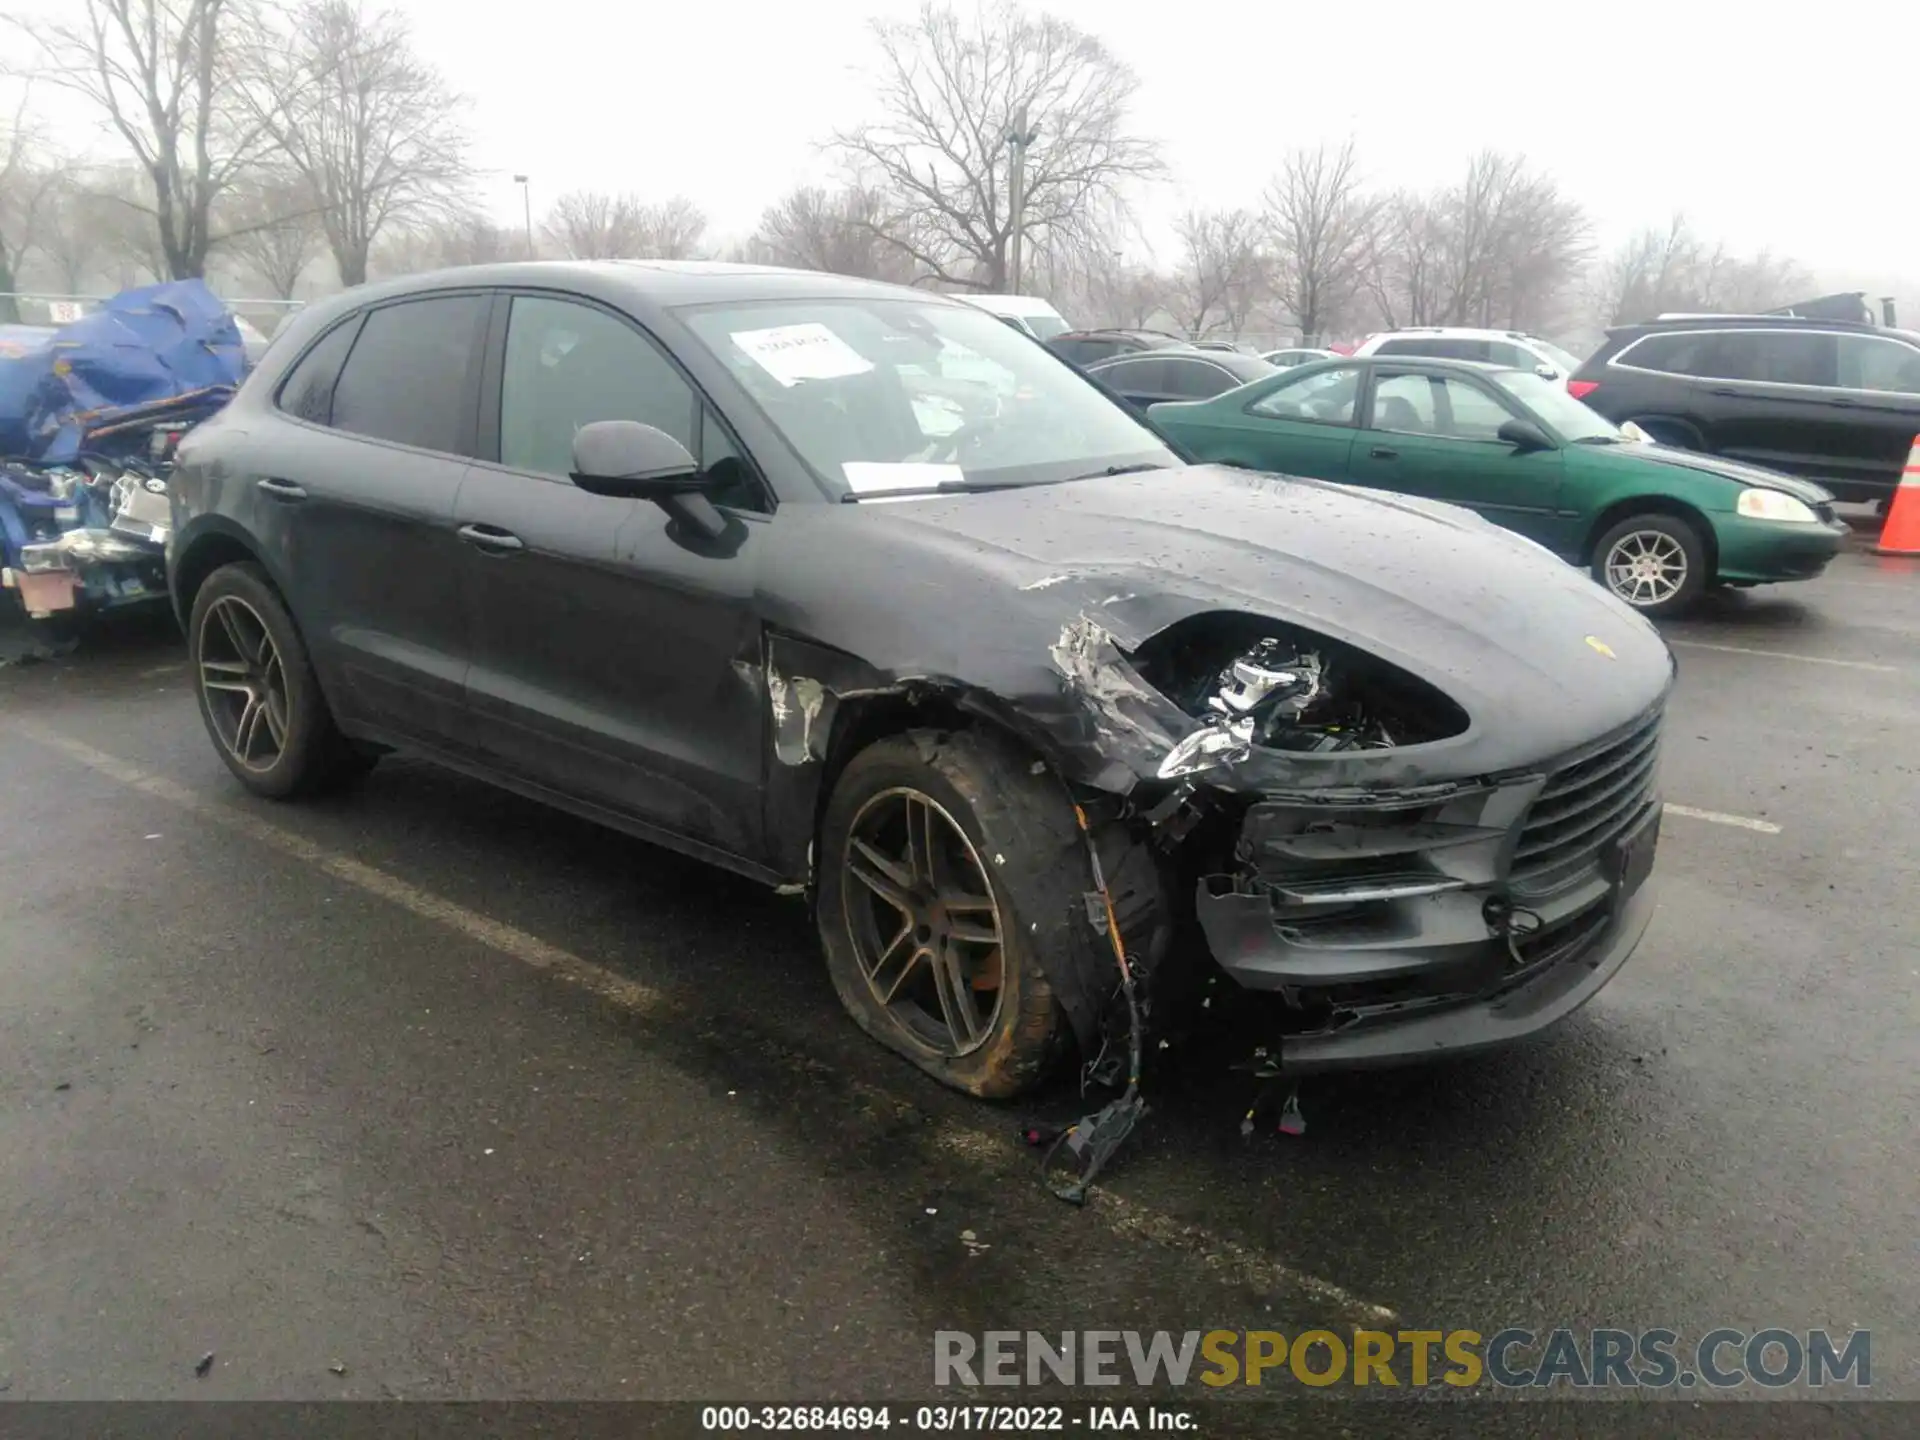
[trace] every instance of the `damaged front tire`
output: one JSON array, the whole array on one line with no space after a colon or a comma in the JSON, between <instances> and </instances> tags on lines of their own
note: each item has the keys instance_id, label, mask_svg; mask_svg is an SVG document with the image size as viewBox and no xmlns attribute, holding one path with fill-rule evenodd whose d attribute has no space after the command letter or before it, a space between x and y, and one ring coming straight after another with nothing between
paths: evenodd
<instances>
[{"instance_id":1,"label":"damaged front tire","mask_svg":"<svg viewBox=\"0 0 1920 1440\"><path fill-rule=\"evenodd\" d=\"M1042 958L1045 945L1066 945L1071 898L1086 887L1071 807L1056 783L1010 743L986 732L916 732L879 741L853 758L835 785L821 827L817 917L831 978L842 1002L862 1029L944 1083L979 1097L1008 1099L1036 1086L1066 1046L1067 1026Z\"/></svg>"}]
</instances>

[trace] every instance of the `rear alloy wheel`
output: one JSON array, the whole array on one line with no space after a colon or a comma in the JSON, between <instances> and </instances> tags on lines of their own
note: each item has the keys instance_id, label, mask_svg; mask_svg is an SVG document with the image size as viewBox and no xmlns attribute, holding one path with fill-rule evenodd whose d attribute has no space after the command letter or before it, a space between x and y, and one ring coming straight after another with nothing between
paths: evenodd
<instances>
[{"instance_id":1,"label":"rear alloy wheel","mask_svg":"<svg viewBox=\"0 0 1920 1440\"><path fill-rule=\"evenodd\" d=\"M1062 1013L1039 958L1043 948L1071 944L1065 925L1086 885L1085 857L1070 806L1055 780L1033 774L1032 761L995 736L962 730L951 733L918 732L881 740L854 757L839 777L822 819L816 915L832 981L842 1002L862 1029L949 1086L981 1097L1007 1098L1031 1088L1049 1069L1067 1037Z\"/></svg>"},{"instance_id":2,"label":"rear alloy wheel","mask_svg":"<svg viewBox=\"0 0 1920 1440\"><path fill-rule=\"evenodd\" d=\"M1655 513L1631 517L1605 533L1594 550L1593 576L1619 598L1650 618L1673 617L1692 607L1709 584L1705 547L1693 525L1675 516Z\"/></svg>"},{"instance_id":3,"label":"rear alloy wheel","mask_svg":"<svg viewBox=\"0 0 1920 1440\"><path fill-rule=\"evenodd\" d=\"M227 768L252 792L277 799L322 789L362 774L372 763L371 755L355 750L337 729L314 674L301 636L278 593L256 565L235 562L213 572L197 592L188 627L190 656L202 718Z\"/></svg>"}]
</instances>

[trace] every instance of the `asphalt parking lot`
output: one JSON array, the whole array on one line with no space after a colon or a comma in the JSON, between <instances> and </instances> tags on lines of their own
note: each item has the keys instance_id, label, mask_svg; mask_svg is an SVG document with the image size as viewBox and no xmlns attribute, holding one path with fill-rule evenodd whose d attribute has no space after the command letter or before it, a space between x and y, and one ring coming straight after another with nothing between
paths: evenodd
<instances>
[{"instance_id":1,"label":"asphalt parking lot","mask_svg":"<svg viewBox=\"0 0 1920 1440\"><path fill-rule=\"evenodd\" d=\"M62 657L0 668L0 956L0 1386L13 1398L876 1398L924 1392L935 1329L1661 1326L1873 1330L1875 1396L1920 1399L1920 1186L1912 1151L1920 1094L1920 567L1850 552L1820 581L1728 596L1668 632L1682 668L1666 736L1660 911L1637 957L1593 1005L1546 1041L1490 1058L1307 1085L1305 1136L1239 1135L1247 1085L1196 1054L1159 1079L1151 1117L1084 1212L1044 1194L1012 1111L954 1098L869 1044L837 1010L799 902L421 765L389 759L354 793L300 808L251 801L232 783L200 728L177 638L165 621L112 625Z\"/></svg>"}]
</instances>

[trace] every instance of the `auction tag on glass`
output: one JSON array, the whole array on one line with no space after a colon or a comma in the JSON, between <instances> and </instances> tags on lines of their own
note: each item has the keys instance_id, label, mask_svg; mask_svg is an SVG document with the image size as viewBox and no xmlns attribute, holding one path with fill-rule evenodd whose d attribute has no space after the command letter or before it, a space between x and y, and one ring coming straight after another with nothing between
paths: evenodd
<instances>
[{"instance_id":1,"label":"auction tag on glass","mask_svg":"<svg viewBox=\"0 0 1920 1440\"><path fill-rule=\"evenodd\" d=\"M839 378L869 372L874 366L825 325L812 322L730 334L732 341L782 385L790 387L803 380Z\"/></svg>"}]
</instances>

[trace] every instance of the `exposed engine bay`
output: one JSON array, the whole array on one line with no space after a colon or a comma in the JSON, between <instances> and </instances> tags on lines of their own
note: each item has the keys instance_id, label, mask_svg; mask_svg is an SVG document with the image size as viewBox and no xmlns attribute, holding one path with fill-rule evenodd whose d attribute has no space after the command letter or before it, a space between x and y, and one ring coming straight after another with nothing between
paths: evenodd
<instances>
[{"instance_id":1,"label":"exposed engine bay","mask_svg":"<svg viewBox=\"0 0 1920 1440\"><path fill-rule=\"evenodd\" d=\"M1209 728L1186 738L1161 765L1163 779L1189 773L1228 754L1258 748L1320 753L1389 749L1447 738L1464 730L1469 721L1458 705L1436 689L1374 657L1330 639L1285 629L1254 616L1216 613L1193 617L1154 636L1131 657L1141 677Z\"/></svg>"}]
</instances>

